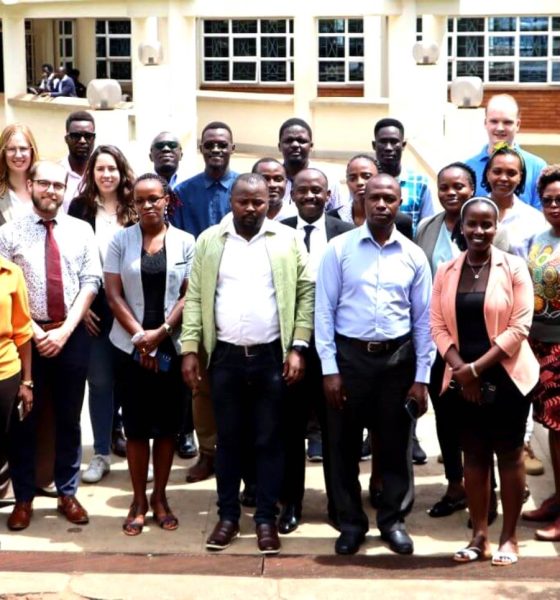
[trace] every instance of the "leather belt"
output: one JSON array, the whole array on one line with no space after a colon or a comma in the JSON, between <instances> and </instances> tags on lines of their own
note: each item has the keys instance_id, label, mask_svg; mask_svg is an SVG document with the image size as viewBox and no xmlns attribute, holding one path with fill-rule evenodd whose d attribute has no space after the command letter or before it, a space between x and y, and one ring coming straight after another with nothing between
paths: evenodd
<instances>
[{"instance_id":1,"label":"leather belt","mask_svg":"<svg viewBox=\"0 0 560 600\"><path fill-rule=\"evenodd\" d=\"M392 340L378 341L367 341L354 338L350 338L342 335L337 335L337 337L346 341L363 352L375 355L382 355L394 352L396 350L406 342L411 339L410 333Z\"/></svg>"},{"instance_id":2,"label":"leather belt","mask_svg":"<svg viewBox=\"0 0 560 600\"><path fill-rule=\"evenodd\" d=\"M38 325L46 332L61 327L64 323L66 321L57 321L55 322L37 322Z\"/></svg>"},{"instance_id":3,"label":"leather belt","mask_svg":"<svg viewBox=\"0 0 560 600\"><path fill-rule=\"evenodd\" d=\"M253 345L249 346L237 345L218 340L216 346L227 348L231 352L242 355L247 358L254 357L265 352L269 351L280 344L280 340L276 340L270 343Z\"/></svg>"}]
</instances>

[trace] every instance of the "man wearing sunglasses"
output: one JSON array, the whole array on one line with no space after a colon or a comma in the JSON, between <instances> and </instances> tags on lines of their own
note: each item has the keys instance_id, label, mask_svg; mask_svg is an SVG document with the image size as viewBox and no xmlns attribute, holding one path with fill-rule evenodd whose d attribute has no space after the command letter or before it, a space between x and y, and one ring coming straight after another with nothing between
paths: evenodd
<instances>
[{"instance_id":1,"label":"man wearing sunglasses","mask_svg":"<svg viewBox=\"0 0 560 600\"><path fill-rule=\"evenodd\" d=\"M177 185L177 173L180 162L183 156L182 148L178 138L170 132L165 131L158 134L151 143L149 156L154 165L154 171L168 182L172 189Z\"/></svg>"},{"instance_id":2,"label":"man wearing sunglasses","mask_svg":"<svg viewBox=\"0 0 560 600\"><path fill-rule=\"evenodd\" d=\"M93 117L89 112L83 111L77 111L70 114L66 121L66 130L65 141L69 151L68 156L61 160L60 163L66 170L68 174L67 187L64 195L63 208L66 213L71 201L77 194L86 166L88 160L95 146L95 122Z\"/></svg>"}]
</instances>

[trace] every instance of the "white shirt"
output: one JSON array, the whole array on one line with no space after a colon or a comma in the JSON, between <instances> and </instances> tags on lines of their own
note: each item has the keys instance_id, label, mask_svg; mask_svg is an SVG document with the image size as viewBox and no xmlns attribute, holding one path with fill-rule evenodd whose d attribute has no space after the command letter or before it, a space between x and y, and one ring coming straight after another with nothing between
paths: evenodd
<instances>
[{"instance_id":1,"label":"white shirt","mask_svg":"<svg viewBox=\"0 0 560 600\"><path fill-rule=\"evenodd\" d=\"M18 265L22 269L28 290L31 316L35 321L49 321L47 302L45 252L46 228L35 211L3 225L0 229L0 254ZM84 221L71 217L59 211L53 233L60 249L65 308L67 313L82 288L96 293L100 285L102 274L98 252L93 231L90 225Z\"/></svg>"},{"instance_id":2,"label":"white shirt","mask_svg":"<svg viewBox=\"0 0 560 600\"><path fill-rule=\"evenodd\" d=\"M258 234L248 241L237 234L232 221L228 224L226 240L219 269L215 301L215 321L218 340L236 345L245 346L269 343L280 338L280 324L271 266L265 243L265 233L268 229L270 221L266 218Z\"/></svg>"},{"instance_id":3,"label":"white shirt","mask_svg":"<svg viewBox=\"0 0 560 600\"><path fill-rule=\"evenodd\" d=\"M108 213L104 206L98 202L95 220L95 235L98 245L100 254L101 264L103 267L109 245L113 238L116 232L123 228L122 226L118 221L116 213L112 214Z\"/></svg>"},{"instance_id":4,"label":"white shirt","mask_svg":"<svg viewBox=\"0 0 560 600\"><path fill-rule=\"evenodd\" d=\"M14 190L8 189L9 194L12 206L11 209L12 219L16 219L25 215L33 212L33 202L30 200L22 201L18 196Z\"/></svg>"},{"instance_id":5,"label":"white shirt","mask_svg":"<svg viewBox=\"0 0 560 600\"><path fill-rule=\"evenodd\" d=\"M310 247L308 267L313 280L316 282L319 265L327 246L326 221L324 213L318 220L310 224L305 221L298 215L296 229L300 234L303 241L305 238L305 226L313 226L310 237Z\"/></svg>"},{"instance_id":6,"label":"white shirt","mask_svg":"<svg viewBox=\"0 0 560 600\"><path fill-rule=\"evenodd\" d=\"M63 205L64 212L68 212L68 208L73 198L77 196L79 186L82 180L82 176L73 171L67 157L59 161L59 164L64 167L68 174L67 185L64 196Z\"/></svg>"}]
</instances>

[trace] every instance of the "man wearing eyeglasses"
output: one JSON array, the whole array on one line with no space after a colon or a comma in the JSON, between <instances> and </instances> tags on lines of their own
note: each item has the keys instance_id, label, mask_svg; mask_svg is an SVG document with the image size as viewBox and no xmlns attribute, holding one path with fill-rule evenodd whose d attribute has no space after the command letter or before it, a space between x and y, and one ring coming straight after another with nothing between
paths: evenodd
<instances>
[{"instance_id":1,"label":"man wearing eyeglasses","mask_svg":"<svg viewBox=\"0 0 560 600\"><path fill-rule=\"evenodd\" d=\"M66 121L66 130L65 141L69 151L68 156L61 160L60 163L66 170L68 174L68 179L63 204L64 211L67 212L69 206L73 198L77 196L79 187L86 167L87 162L95 146L95 122L93 117L89 112L83 111L77 111L70 114Z\"/></svg>"},{"instance_id":2,"label":"man wearing eyeglasses","mask_svg":"<svg viewBox=\"0 0 560 600\"><path fill-rule=\"evenodd\" d=\"M8 454L16 503L7 524L10 530L23 530L30 524L35 487L36 433L41 424L39 417L43 405L49 397L53 406L55 426L54 480L58 498L58 512L73 524L87 524L89 515L76 498L81 462L81 440L80 419L89 359L90 338L82 320L98 290L102 275L98 250L93 231L88 223L66 215L61 209L68 175L60 164L41 160L31 168L27 185L32 198L33 211L4 225L0 230L0 254L19 265L23 272L29 294L33 330L32 369L33 380L25 383L34 391L34 407L23 421L17 421L12 428L13 435Z\"/></svg>"},{"instance_id":3,"label":"man wearing eyeglasses","mask_svg":"<svg viewBox=\"0 0 560 600\"><path fill-rule=\"evenodd\" d=\"M154 171L168 182L172 190L177 184L177 173L180 162L183 156L182 148L178 138L170 132L165 131L158 134L151 143L150 152L149 156L154 165Z\"/></svg>"}]
</instances>

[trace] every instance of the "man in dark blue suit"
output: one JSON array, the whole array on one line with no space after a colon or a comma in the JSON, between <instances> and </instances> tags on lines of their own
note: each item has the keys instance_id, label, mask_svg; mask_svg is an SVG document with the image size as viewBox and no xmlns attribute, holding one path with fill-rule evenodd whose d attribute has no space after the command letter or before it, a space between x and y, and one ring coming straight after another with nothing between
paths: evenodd
<instances>
[{"instance_id":1,"label":"man in dark blue suit","mask_svg":"<svg viewBox=\"0 0 560 600\"><path fill-rule=\"evenodd\" d=\"M283 506L279 521L279 532L285 534L292 532L298 527L301 518L305 484L305 441L308 419L311 412L315 413L321 426L323 446L328 444L328 433L325 429L325 403L320 362L312 339L309 347L306 351L306 371L303 380L291 388L288 393L285 436L286 448L284 479L281 497ZM300 231L309 254L309 269L315 280L320 260L329 240L340 234L353 229L352 225L325 214L325 208L330 196L327 178L320 170L312 168L301 170L294 178L291 191L291 196L299 214L281 222ZM333 503L328 474L328 453L324 453L323 465L330 522L336 522L336 514Z\"/></svg>"},{"instance_id":2,"label":"man in dark blue suit","mask_svg":"<svg viewBox=\"0 0 560 600\"><path fill-rule=\"evenodd\" d=\"M57 78L55 81L55 86L53 91L47 92L43 95L54 97L77 97L74 81L67 73L65 66L60 66L57 71Z\"/></svg>"}]
</instances>

